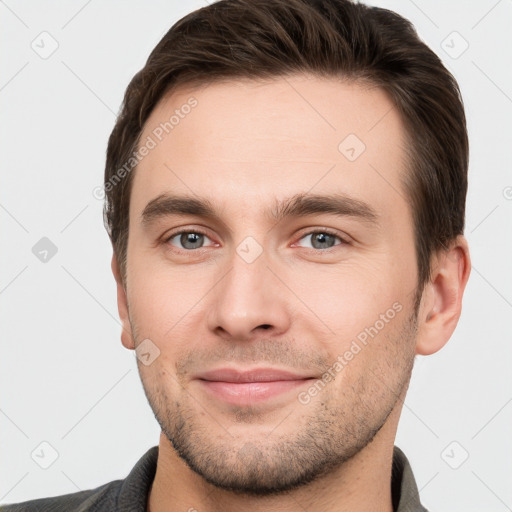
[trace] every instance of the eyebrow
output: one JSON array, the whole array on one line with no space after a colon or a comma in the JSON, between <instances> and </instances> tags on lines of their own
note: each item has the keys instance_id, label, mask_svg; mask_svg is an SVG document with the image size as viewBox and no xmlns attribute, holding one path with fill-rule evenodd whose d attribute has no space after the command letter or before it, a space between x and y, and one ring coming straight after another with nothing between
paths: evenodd
<instances>
[{"instance_id":1,"label":"eyebrow","mask_svg":"<svg viewBox=\"0 0 512 512\"><path fill-rule=\"evenodd\" d=\"M373 207L361 200L342 194L335 194L321 195L305 193L301 193L284 200L276 200L273 206L265 212L267 218L271 221L276 223L288 218L296 218L319 214L331 214L339 216L350 217L373 224L377 224L379 216ZM152 224L158 219L173 215L188 215L201 217L222 222L213 204L208 199L177 195L162 194L148 202L141 215L141 224L146 227Z\"/></svg>"}]
</instances>

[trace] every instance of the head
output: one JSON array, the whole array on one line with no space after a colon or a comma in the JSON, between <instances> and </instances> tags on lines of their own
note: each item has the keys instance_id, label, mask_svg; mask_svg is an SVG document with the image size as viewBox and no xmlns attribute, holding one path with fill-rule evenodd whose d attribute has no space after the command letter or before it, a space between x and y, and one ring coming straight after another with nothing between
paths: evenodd
<instances>
[{"instance_id":1,"label":"head","mask_svg":"<svg viewBox=\"0 0 512 512\"><path fill-rule=\"evenodd\" d=\"M416 355L438 351L452 334L460 313L462 293L469 274L469 256L463 235L468 158L468 144L463 106L457 83L435 55L417 36L411 24L393 12L342 0L223 0L185 16L169 30L127 87L122 109L109 140L105 174L105 221L114 249L112 268L117 281L123 343L127 348L150 347L151 364L138 363L144 388L164 434L189 467L218 487L254 494L276 493L308 483L360 453L391 420L396 423ZM247 370L263 367L286 370L301 378L269 399L258 399L259 390L244 399L229 400L206 378L214 369Z\"/></svg>"}]
</instances>

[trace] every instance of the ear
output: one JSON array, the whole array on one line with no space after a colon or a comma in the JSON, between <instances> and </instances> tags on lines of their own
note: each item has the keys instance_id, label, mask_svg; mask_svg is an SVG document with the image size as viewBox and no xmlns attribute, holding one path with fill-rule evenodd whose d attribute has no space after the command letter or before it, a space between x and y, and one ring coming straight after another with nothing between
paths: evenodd
<instances>
[{"instance_id":1,"label":"ear","mask_svg":"<svg viewBox=\"0 0 512 512\"><path fill-rule=\"evenodd\" d=\"M112 271L117 284L117 300L119 316L121 320L122 324L121 340L126 349L135 349L135 345L133 340L129 318L127 296L125 287L122 281L119 265L115 253L113 253L111 265Z\"/></svg>"},{"instance_id":2,"label":"ear","mask_svg":"<svg viewBox=\"0 0 512 512\"><path fill-rule=\"evenodd\" d=\"M434 258L431 280L426 285L423 293L418 318L418 333L416 347L416 354L423 355L429 355L435 353L443 347L452 335L458 322L461 313L463 293L469 277L471 266L467 240L460 234L452 243L448 249L439 251Z\"/></svg>"}]
</instances>

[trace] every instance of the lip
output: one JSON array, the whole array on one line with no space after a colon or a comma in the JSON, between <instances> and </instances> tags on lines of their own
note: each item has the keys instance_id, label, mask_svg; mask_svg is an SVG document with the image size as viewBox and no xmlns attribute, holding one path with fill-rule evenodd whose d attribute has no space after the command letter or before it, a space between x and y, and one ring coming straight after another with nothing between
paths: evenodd
<instances>
[{"instance_id":1,"label":"lip","mask_svg":"<svg viewBox=\"0 0 512 512\"><path fill-rule=\"evenodd\" d=\"M284 370L272 368L260 368L248 370L238 370L230 368L222 368L198 374L195 379L204 390L211 396L233 405L250 405L264 402L271 399L292 391L313 379L311 375L298 374Z\"/></svg>"},{"instance_id":2,"label":"lip","mask_svg":"<svg viewBox=\"0 0 512 512\"><path fill-rule=\"evenodd\" d=\"M279 381L300 380L313 377L310 375L303 375L284 370L273 368L259 368L248 370L239 370L231 368L220 368L199 374L194 378L209 381L218 381L236 383L245 383L264 382Z\"/></svg>"}]
</instances>

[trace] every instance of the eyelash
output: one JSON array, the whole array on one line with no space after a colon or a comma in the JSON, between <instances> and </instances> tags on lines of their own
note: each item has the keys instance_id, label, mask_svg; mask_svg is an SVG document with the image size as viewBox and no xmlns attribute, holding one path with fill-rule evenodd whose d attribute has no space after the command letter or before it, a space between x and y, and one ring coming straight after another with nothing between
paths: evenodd
<instances>
[{"instance_id":1,"label":"eyelash","mask_svg":"<svg viewBox=\"0 0 512 512\"><path fill-rule=\"evenodd\" d=\"M319 228L321 229L316 229L303 233L298 240L299 241L308 236L315 234L326 234L336 238L341 242L332 247L324 249L319 249L304 247L307 249L317 252L324 252L322 253L330 252L340 245L348 245L348 241L337 233L326 228ZM185 234L199 234L204 236L210 238L206 232L200 229L186 229L174 232L164 238L164 243L168 244L171 240L180 235ZM184 252L191 253L205 248L204 246L197 249L184 249L173 246L174 249Z\"/></svg>"}]
</instances>

